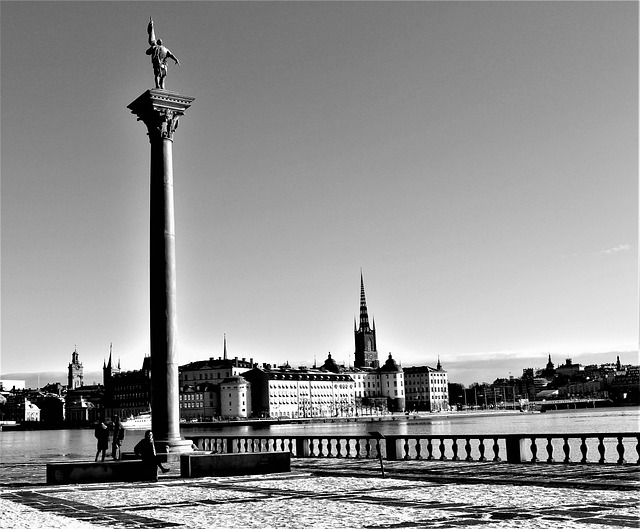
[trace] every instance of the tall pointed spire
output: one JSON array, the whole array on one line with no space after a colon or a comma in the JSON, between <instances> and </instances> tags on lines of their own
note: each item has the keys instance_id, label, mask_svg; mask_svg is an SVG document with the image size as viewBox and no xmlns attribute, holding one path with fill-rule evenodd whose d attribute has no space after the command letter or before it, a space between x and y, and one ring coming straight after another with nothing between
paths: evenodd
<instances>
[{"instance_id":1,"label":"tall pointed spire","mask_svg":"<svg viewBox=\"0 0 640 529\"><path fill-rule=\"evenodd\" d=\"M365 293L363 278L362 269L361 271L361 285L360 308L360 330L368 330L369 328L368 314Z\"/></svg>"},{"instance_id":2,"label":"tall pointed spire","mask_svg":"<svg viewBox=\"0 0 640 529\"><path fill-rule=\"evenodd\" d=\"M223 359L226 360L227 360L227 346L226 337L226 333L224 333L224 342L223 355Z\"/></svg>"},{"instance_id":3,"label":"tall pointed spire","mask_svg":"<svg viewBox=\"0 0 640 529\"><path fill-rule=\"evenodd\" d=\"M359 328L354 328L355 344L355 361L354 366L358 368L364 367L371 368L379 368L379 363L377 353L375 323L373 330L369 324L369 319L364 286L363 274L361 269L360 315Z\"/></svg>"},{"instance_id":4,"label":"tall pointed spire","mask_svg":"<svg viewBox=\"0 0 640 529\"><path fill-rule=\"evenodd\" d=\"M112 343L110 343L110 347L109 358L107 368L110 369L112 368Z\"/></svg>"}]
</instances>

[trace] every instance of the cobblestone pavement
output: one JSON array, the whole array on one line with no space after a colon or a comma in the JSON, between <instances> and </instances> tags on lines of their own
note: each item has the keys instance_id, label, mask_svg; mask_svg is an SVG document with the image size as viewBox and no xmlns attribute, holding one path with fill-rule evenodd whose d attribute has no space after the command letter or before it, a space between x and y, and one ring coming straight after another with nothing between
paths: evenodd
<instances>
[{"instance_id":1,"label":"cobblestone pavement","mask_svg":"<svg viewBox=\"0 0 640 529\"><path fill-rule=\"evenodd\" d=\"M122 483L61 486L30 485L0 487L0 525L7 529L22 529L37 527L75 529L111 527L115 528L186 527L191 528L363 528L453 528L457 527L500 528L581 528L640 527L639 466L621 466L469 464L455 462L385 462L386 478L382 479L378 462L343 460L293 460L291 473L260 476L184 479L169 474L156 483Z\"/></svg>"}]
</instances>

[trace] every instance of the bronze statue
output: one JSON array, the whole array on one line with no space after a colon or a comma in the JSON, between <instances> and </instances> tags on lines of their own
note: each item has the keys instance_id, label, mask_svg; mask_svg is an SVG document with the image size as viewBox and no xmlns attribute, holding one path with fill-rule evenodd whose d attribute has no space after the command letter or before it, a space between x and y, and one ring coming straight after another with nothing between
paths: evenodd
<instances>
[{"instance_id":1,"label":"bronze statue","mask_svg":"<svg viewBox=\"0 0 640 529\"><path fill-rule=\"evenodd\" d=\"M156 39L155 36L153 20L150 18L147 31L149 36L148 40L150 47L146 52L147 55L151 55L151 58L154 71L155 84L157 89L165 89L164 82L167 72L167 59L170 58L174 60L177 66L180 64L177 58L173 55L169 49L164 46L161 39Z\"/></svg>"}]
</instances>

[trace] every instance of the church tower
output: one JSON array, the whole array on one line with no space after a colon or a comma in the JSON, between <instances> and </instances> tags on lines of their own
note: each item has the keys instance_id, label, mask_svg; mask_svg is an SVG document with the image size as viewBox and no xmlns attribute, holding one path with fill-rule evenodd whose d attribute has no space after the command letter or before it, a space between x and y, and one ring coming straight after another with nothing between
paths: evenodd
<instances>
[{"instance_id":1,"label":"church tower","mask_svg":"<svg viewBox=\"0 0 640 529\"><path fill-rule=\"evenodd\" d=\"M105 387L109 387L113 375L120 373L121 370L120 365L120 359L116 367L112 362L112 342L110 345L109 358L108 363L104 362L103 365L103 383Z\"/></svg>"},{"instance_id":2,"label":"church tower","mask_svg":"<svg viewBox=\"0 0 640 529\"><path fill-rule=\"evenodd\" d=\"M368 312L367 308L362 271L361 274L360 318L359 327L357 327L354 319L355 351L355 360L354 367L359 368L365 367L378 369L379 365L376 341L375 321L372 322L372 327L369 326Z\"/></svg>"},{"instance_id":3,"label":"church tower","mask_svg":"<svg viewBox=\"0 0 640 529\"><path fill-rule=\"evenodd\" d=\"M78 353L76 348L74 348L74 352L72 354L72 360L68 367L68 389L71 390L83 386L83 365L79 361Z\"/></svg>"}]
</instances>

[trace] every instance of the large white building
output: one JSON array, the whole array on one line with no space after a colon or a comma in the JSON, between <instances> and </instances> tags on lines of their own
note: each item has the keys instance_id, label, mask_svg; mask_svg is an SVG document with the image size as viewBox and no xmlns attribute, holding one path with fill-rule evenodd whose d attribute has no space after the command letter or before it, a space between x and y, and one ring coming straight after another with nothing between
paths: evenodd
<instances>
[{"instance_id":1,"label":"large white building","mask_svg":"<svg viewBox=\"0 0 640 529\"><path fill-rule=\"evenodd\" d=\"M291 418L347 416L355 415L355 382L348 374L340 374L315 370L293 369L289 367L273 368L264 366L255 368L241 375L251 383L251 399L254 416Z\"/></svg>"},{"instance_id":2,"label":"large white building","mask_svg":"<svg viewBox=\"0 0 640 529\"><path fill-rule=\"evenodd\" d=\"M443 370L439 358L436 368L428 366L420 366L405 368L404 375L406 390L406 407L408 411L426 410L429 411L441 411L449 409L448 379L448 373Z\"/></svg>"},{"instance_id":3,"label":"large white building","mask_svg":"<svg viewBox=\"0 0 640 529\"><path fill-rule=\"evenodd\" d=\"M250 417L252 413L251 392L251 384L244 378L240 376L234 376L224 379L220 384L220 410L222 418L245 418Z\"/></svg>"}]
</instances>

